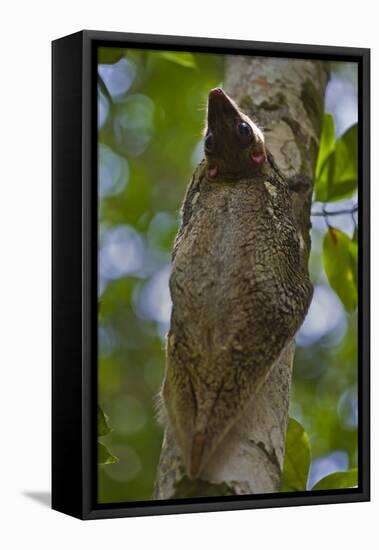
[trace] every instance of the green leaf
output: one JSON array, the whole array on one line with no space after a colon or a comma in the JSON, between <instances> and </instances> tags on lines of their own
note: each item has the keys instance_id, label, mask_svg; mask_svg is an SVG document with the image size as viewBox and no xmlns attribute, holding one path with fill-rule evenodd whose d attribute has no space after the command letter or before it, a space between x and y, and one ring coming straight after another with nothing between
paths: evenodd
<instances>
[{"instance_id":1,"label":"green leaf","mask_svg":"<svg viewBox=\"0 0 379 550\"><path fill-rule=\"evenodd\" d=\"M334 156L334 164L333 181L330 183L328 191L328 200L339 200L352 194L356 190L358 181L358 126L356 123L346 131L336 142Z\"/></svg>"},{"instance_id":2,"label":"green leaf","mask_svg":"<svg viewBox=\"0 0 379 550\"><path fill-rule=\"evenodd\" d=\"M111 429L108 424L108 418L105 414L100 406L98 406L97 418L98 426L98 435L99 437L104 436L110 433Z\"/></svg>"},{"instance_id":3,"label":"green leaf","mask_svg":"<svg viewBox=\"0 0 379 550\"><path fill-rule=\"evenodd\" d=\"M196 63L193 54L188 52L176 52L164 51L160 52L160 56L165 59L169 61L177 64L187 68L196 68Z\"/></svg>"},{"instance_id":4,"label":"green leaf","mask_svg":"<svg viewBox=\"0 0 379 550\"><path fill-rule=\"evenodd\" d=\"M358 162L358 126L356 124L349 128L339 139L335 140L335 133L333 116L325 113L316 170L315 195L316 201L326 202L339 200L351 196L357 188Z\"/></svg>"},{"instance_id":5,"label":"green leaf","mask_svg":"<svg viewBox=\"0 0 379 550\"><path fill-rule=\"evenodd\" d=\"M111 454L104 444L98 442L98 464L111 464L119 462L118 458ZM110 433L111 429L108 424L108 419L100 406L98 405L97 419L98 423L98 437L104 436Z\"/></svg>"},{"instance_id":6,"label":"green leaf","mask_svg":"<svg viewBox=\"0 0 379 550\"><path fill-rule=\"evenodd\" d=\"M323 118L323 123L320 142L317 162L316 167L316 178L319 178L321 174L326 161L331 153L333 153L335 145L335 128L333 115L328 113L324 113Z\"/></svg>"},{"instance_id":7,"label":"green leaf","mask_svg":"<svg viewBox=\"0 0 379 550\"><path fill-rule=\"evenodd\" d=\"M334 289L348 312L353 312L357 305L357 287L356 283L357 277L357 244L344 233L338 229L330 227L324 238L323 249L323 264L330 286Z\"/></svg>"},{"instance_id":8,"label":"green leaf","mask_svg":"<svg viewBox=\"0 0 379 550\"><path fill-rule=\"evenodd\" d=\"M324 112L323 123L317 161L315 175L316 176L315 183L315 199L318 201L326 201L328 196L328 187L330 176L331 165L328 161L331 156L334 152L335 144L335 128L333 115Z\"/></svg>"},{"instance_id":9,"label":"green leaf","mask_svg":"<svg viewBox=\"0 0 379 550\"><path fill-rule=\"evenodd\" d=\"M352 488L358 486L358 472L357 468L346 471L336 472L329 475L323 478L319 481L312 487L312 491L315 490L338 489L345 488Z\"/></svg>"},{"instance_id":10,"label":"green leaf","mask_svg":"<svg viewBox=\"0 0 379 550\"><path fill-rule=\"evenodd\" d=\"M357 228L354 232L353 237L350 242L349 245L350 258L352 271L356 288L358 285L358 247L357 232Z\"/></svg>"},{"instance_id":11,"label":"green leaf","mask_svg":"<svg viewBox=\"0 0 379 550\"><path fill-rule=\"evenodd\" d=\"M299 422L289 417L287 432L282 483L281 491L305 491L307 488L307 483L311 459L311 449L309 439L304 429Z\"/></svg>"},{"instance_id":12,"label":"green leaf","mask_svg":"<svg viewBox=\"0 0 379 550\"><path fill-rule=\"evenodd\" d=\"M98 442L98 463L101 464L113 464L119 462L119 459L110 453L109 451L102 443Z\"/></svg>"}]
</instances>

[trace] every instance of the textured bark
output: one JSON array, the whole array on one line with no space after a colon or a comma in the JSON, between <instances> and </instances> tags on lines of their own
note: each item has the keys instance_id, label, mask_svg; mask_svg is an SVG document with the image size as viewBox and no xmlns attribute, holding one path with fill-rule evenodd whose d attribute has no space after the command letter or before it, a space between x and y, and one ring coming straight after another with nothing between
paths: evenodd
<instances>
[{"instance_id":1,"label":"textured bark","mask_svg":"<svg viewBox=\"0 0 379 550\"><path fill-rule=\"evenodd\" d=\"M234 56L227 58L224 90L236 101L240 108L263 128L268 149L293 191L293 205L303 244L303 260L307 263L310 249L309 231L312 183L321 129L325 88L328 76L327 64L318 61L278 59L259 57ZM264 385L245 410L244 414L227 435L201 475L201 480L189 480L186 476L180 453L171 429L167 424L164 437L154 496L158 499L205 496L268 493L280 491L294 351L294 345L292 341L284 350L272 369Z\"/></svg>"}]
</instances>

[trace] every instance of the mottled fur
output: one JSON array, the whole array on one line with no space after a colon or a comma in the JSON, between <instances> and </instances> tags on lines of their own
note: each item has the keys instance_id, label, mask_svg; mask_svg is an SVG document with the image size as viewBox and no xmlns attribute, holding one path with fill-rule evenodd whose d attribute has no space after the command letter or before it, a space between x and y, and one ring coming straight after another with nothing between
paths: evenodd
<instances>
[{"instance_id":1,"label":"mottled fur","mask_svg":"<svg viewBox=\"0 0 379 550\"><path fill-rule=\"evenodd\" d=\"M250 149L242 151L239 159L238 147L233 143L232 123L230 117L246 118L233 103L234 113L225 100L226 112L218 111L214 121L211 98L207 122L218 137L217 155L207 155L195 171L187 191L182 209L182 224L174 244L170 289L173 305L170 329L167 339L167 361L163 392L164 403L183 456L183 461L190 477L198 477L220 442L266 379L274 362L301 325L311 300L312 290L307 267L307 250L303 250L305 240L308 248L308 235L304 240L293 212L293 193L270 157L260 166L248 161ZM250 147L264 147L262 133L254 126L254 138ZM209 167L216 163L219 171L216 178L209 178Z\"/></svg>"}]
</instances>

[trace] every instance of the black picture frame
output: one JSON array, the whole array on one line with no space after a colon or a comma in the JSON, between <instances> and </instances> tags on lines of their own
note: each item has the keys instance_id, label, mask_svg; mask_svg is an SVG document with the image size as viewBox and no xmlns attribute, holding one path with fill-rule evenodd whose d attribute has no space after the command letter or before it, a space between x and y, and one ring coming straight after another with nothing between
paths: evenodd
<instances>
[{"instance_id":1,"label":"black picture frame","mask_svg":"<svg viewBox=\"0 0 379 550\"><path fill-rule=\"evenodd\" d=\"M370 209L369 185L370 171L370 49L359 48L256 42L233 40L91 31L85 30L52 42L52 155L53 159L52 178L53 187L52 314L52 507L56 510L84 519L228 510L366 501L370 499L370 375L369 371L370 273L369 253ZM359 486L355 489L348 489L200 499L103 504L96 503L97 469L96 465L97 349L97 184L96 78L97 66L96 48L101 45L126 46L139 48L261 55L358 62L359 84L359 282Z\"/></svg>"}]
</instances>

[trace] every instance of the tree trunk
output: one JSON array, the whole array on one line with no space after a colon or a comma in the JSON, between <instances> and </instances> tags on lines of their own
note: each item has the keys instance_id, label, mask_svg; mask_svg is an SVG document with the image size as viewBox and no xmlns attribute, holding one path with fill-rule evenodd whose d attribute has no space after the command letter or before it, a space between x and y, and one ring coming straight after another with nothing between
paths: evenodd
<instances>
[{"instance_id":1,"label":"tree trunk","mask_svg":"<svg viewBox=\"0 0 379 550\"><path fill-rule=\"evenodd\" d=\"M303 251L304 261L308 262L310 243L309 237L312 184L322 123L325 87L328 79L328 65L322 62L297 59L290 60L277 58L229 56L226 61L225 90L247 114L263 128L268 149L293 190L293 202L295 213L304 241ZM293 341L283 351L262 388L248 406L243 416L230 431L207 466L200 480L191 481L186 476L178 448L171 430L167 427L164 436L154 495L156 499L268 493L280 491L294 352Z\"/></svg>"}]
</instances>

